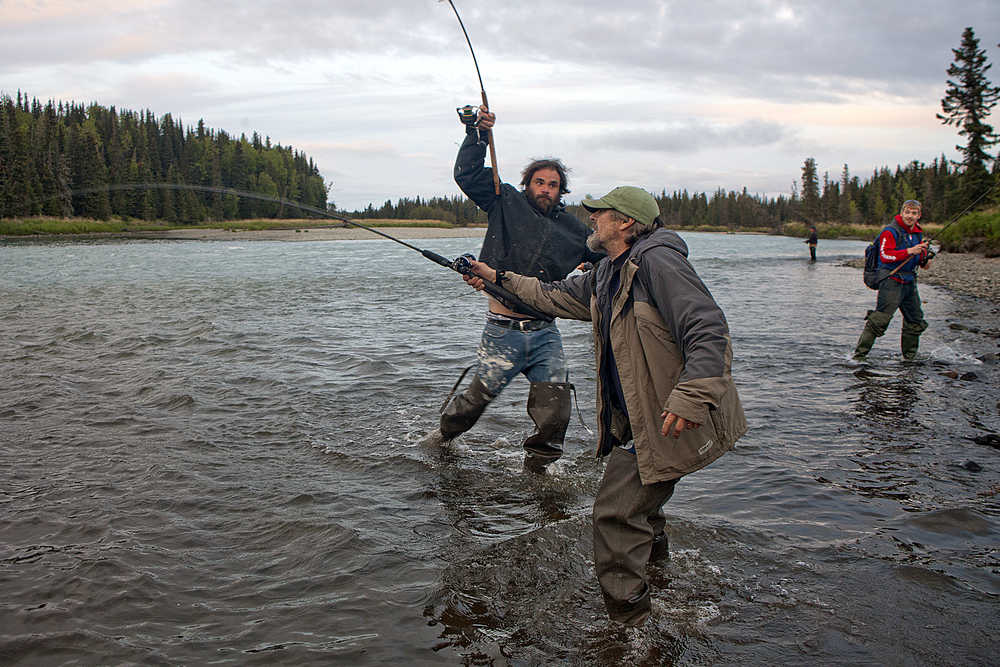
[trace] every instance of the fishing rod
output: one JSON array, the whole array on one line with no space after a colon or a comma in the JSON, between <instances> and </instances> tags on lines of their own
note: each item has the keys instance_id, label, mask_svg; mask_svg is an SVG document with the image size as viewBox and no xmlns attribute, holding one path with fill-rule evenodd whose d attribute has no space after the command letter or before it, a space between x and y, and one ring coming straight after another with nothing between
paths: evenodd
<instances>
[{"instance_id":1,"label":"fishing rod","mask_svg":"<svg viewBox=\"0 0 1000 667\"><path fill-rule=\"evenodd\" d=\"M440 265L464 275L474 276L470 262L476 258L470 254L464 254L454 260L450 260L432 251L423 249L369 226L348 218L312 206L281 198L219 186L209 186L163 183L136 183L134 184L116 184L98 187L73 190L72 194L76 195L123 190L161 189L168 190L191 190L229 195L281 204L329 218L366 230L418 252L426 258ZM552 317L528 305L515 295L497 284L484 281L484 291L505 303L515 311L529 315L534 319L552 321Z\"/></svg>"},{"instance_id":2,"label":"fishing rod","mask_svg":"<svg viewBox=\"0 0 1000 667\"><path fill-rule=\"evenodd\" d=\"M939 237L941 233L969 211L987 196L997 189L998 185L1000 185L1000 180L999 178L995 184L990 188L984 192L975 200L961 212L955 216L943 227L936 232ZM928 240L929 243L934 238Z\"/></svg>"},{"instance_id":3,"label":"fishing rod","mask_svg":"<svg viewBox=\"0 0 1000 667\"><path fill-rule=\"evenodd\" d=\"M478 62L467 31L456 7L452 0L447 0L457 18L470 50L474 63L481 90L481 95L483 110L489 112L489 105ZM496 195L500 195L500 181L492 129L486 131L488 140L494 185ZM462 121L466 123L475 119L474 111L469 105L457 110Z\"/></svg>"},{"instance_id":4,"label":"fishing rod","mask_svg":"<svg viewBox=\"0 0 1000 667\"><path fill-rule=\"evenodd\" d=\"M962 211L956 215L943 227L937 231L936 236L939 236L949 227L968 212L982 200L994 191L1000 184L1000 179L993 186L984 192ZM884 278L879 280L879 284L901 270L910 260L906 259ZM929 237L926 242L928 243L928 261L936 256L937 252L930 250L930 244L936 237Z\"/></svg>"}]
</instances>

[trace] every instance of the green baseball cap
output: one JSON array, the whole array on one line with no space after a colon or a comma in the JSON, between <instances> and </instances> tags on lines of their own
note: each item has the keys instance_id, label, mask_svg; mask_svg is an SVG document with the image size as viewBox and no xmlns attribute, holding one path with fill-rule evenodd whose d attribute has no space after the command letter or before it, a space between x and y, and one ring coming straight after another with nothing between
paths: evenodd
<instances>
[{"instance_id":1,"label":"green baseball cap","mask_svg":"<svg viewBox=\"0 0 1000 667\"><path fill-rule=\"evenodd\" d=\"M660 213L659 207L654 197L649 193L641 188L630 186L619 186L597 200L585 198L580 204L589 211L604 209L613 209L645 225L650 226L654 225L654 220Z\"/></svg>"}]
</instances>

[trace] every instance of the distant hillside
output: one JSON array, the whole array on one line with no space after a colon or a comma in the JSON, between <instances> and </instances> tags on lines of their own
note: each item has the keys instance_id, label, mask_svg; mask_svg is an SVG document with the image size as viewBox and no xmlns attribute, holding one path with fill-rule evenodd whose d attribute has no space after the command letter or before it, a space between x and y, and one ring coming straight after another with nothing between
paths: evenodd
<instances>
[{"instance_id":1,"label":"distant hillside","mask_svg":"<svg viewBox=\"0 0 1000 667\"><path fill-rule=\"evenodd\" d=\"M197 223L212 220L307 217L301 210L278 203L217 192L205 192L205 188L228 188L293 201L326 211L328 189L315 164L305 154L258 136L233 138L224 131L207 128L203 121L186 128L169 114L158 118L150 111L139 112L89 105L48 101L45 105L18 92L16 99L6 95L0 96L0 217L50 216L106 219L117 216L182 223ZM202 192L180 188L130 188L131 184L172 184L200 186Z\"/></svg>"}]
</instances>

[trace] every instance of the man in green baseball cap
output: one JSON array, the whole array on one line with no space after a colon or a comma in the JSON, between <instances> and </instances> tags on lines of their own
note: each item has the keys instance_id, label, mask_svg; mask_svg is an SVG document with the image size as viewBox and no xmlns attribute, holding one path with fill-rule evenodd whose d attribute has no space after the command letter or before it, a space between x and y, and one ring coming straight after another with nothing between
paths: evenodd
<instances>
[{"instance_id":1,"label":"man in green baseball cap","mask_svg":"<svg viewBox=\"0 0 1000 667\"><path fill-rule=\"evenodd\" d=\"M607 194L598 199L584 198L582 204L587 210L593 212L600 209L613 209L647 226L652 226L660 213L658 204L653 196L643 189L632 186L620 186L615 188Z\"/></svg>"},{"instance_id":2,"label":"man in green baseball cap","mask_svg":"<svg viewBox=\"0 0 1000 667\"><path fill-rule=\"evenodd\" d=\"M591 213L590 219L593 226L593 232L587 240L588 248L595 251L605 251L612 257L617 257L639 237L647 234L660 225L658 204L651 194L640 188L632 186L619 186L599 199L585 198L580 204ZM624 228L625 233L615 244L616 234ZM608 246L609 242L613 245L614 252Z\"/></svg>"},{"instance_id":3,"label":"man in green baseball cap","mask_svg":"<svg viewBox=\"0 0 1000 667\"><path fill-rule=\"evenodd\" d=\"M593 230L587 241L588 248L608 254L592 270L554 282L492 269L486 262L471 262L475 276L464 276L468 283L480 290L484 280L500 284L533 307L552 316L592 321L596 362L598 437L596 455L608 460L593 511L595 569L610 619L630 625L644 624L651 612L651 594L646 572L647 562L666 559L668 551L664 506L681 478L710 464L732 448L748 427L731 373L732 348L726 317L687 259L687 245L677 233L662 228L656 198L641 188L621 185L599 199L584 198Z\"/></svg>"}]
</instances>

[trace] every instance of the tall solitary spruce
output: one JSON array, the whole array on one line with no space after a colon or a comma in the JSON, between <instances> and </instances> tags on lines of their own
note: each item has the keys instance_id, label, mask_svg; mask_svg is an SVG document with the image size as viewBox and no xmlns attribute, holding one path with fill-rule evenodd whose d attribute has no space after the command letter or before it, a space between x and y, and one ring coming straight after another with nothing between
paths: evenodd
<instances>
[{"instance_id":1,"label":"tall solitary spruce","mask_svg":"<svg viewBox=\"0 0 1000 667\"><path fill-rule=\"evenodd\" d=\"M946 125L955 125L959 127L958 135L967 137L966 146L956 146L962 155L962 196L966 203L973 202L993 185L993 177L987 168L986 163L994 160L987 149L1000 141L992 126L985 122L1000 96L1000 87L992 86L986 75L991 66L987 61L985 50L981 49L972 27L964 29L960 48L952 50L955 57L947 72L949 77L944 97L941 101L943 113L936 116Z\"/></svg>"}]
</instances>

